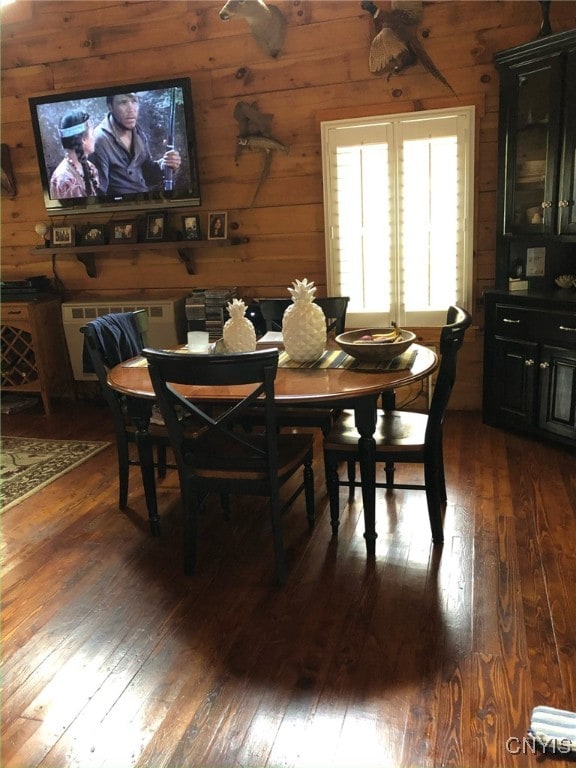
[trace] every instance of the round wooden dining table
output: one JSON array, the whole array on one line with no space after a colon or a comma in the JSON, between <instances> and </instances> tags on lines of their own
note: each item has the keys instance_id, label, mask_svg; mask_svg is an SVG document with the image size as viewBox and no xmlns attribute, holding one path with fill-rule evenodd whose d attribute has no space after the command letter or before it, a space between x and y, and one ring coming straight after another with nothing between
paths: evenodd
<instances>
[{"instance_id":1,"label":"round wooden dining table","mask_svg":"<svg viewBox=\"0 0 576 768\"><path fill-rule=\"evenodd\" d=\"M374 556L376 539L375 512L376 490L375 482L376 462L374 434L379 399L383 393L393 391L428 377L438 368L438 355L430 348L415 344L410 348L417 353L409 369L357 371L353 368L303 368L279 367L275 381L275 401L280 406L299 406L327 404L354 409L356 426L359 433L359 460L364 512L364 521L367 556ZM129 414L133 419L137 430L136 438L148 511L153 532L158 532L159 526L155 488L152 448L148 430L151 408L155 396L144 358L134 358L113 367L108 374L108 384L112 389L129 396ZM232 402L248 392L248 387L207 387L192 386L177 388L188 399L208 400L216 403Z\"/></svg>"}]
</instances>

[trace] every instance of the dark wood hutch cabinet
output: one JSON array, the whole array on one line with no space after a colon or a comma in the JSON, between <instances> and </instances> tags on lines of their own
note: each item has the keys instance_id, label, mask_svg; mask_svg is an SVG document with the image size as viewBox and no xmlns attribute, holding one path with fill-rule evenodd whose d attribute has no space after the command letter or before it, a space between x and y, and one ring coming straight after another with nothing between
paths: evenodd
<instances>
[{"instance_id":1,"label":"dark wood hutch cabinet","mask_svg":"<svg viewBox=\"0 0 576 768\"><path fill-rule=\"evenodd\" d=\"M576 30L538 38L532 42L498 53L495 62L500 74L499 161L499 190L495 290L485 292L485 329L483 415L486 423L551 439L576 448L576 287L559 288L554 281L559 275L576 273Z\"/></svg>"}]
</instances>

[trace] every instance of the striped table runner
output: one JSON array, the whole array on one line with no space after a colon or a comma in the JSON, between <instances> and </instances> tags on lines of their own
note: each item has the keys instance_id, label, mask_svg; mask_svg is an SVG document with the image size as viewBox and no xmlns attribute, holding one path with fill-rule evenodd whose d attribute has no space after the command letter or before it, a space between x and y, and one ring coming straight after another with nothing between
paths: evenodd
<instances>
[{"instance_id":1,"label":"striped table runner","mask_svg":"<svg viewBox=\"0 0 576 768\"><path fill-rule=\"evenodd\" d=\"M286 368L301 368L316 369L339 368L355 370L366 372L378 372L410 369L416 359L417 350L409 350L388 361L360 361L341 350L326 350L316 361L300 362L293 361L284 350L279 352L279 367Z\"/></svg>"},{"instance_id":2,"label":"striped table runner","mask_svg":"<svg viewBox=\"0 0 576 768\"><path fill-rule=\"evenodd\" d=\"M320 369L337 368L355 370L365 372L380 372L410 369L414 363L418 351L409 349L400 355L387 361L359 361L341 350L326 350L316 361L299 362L293 361L284 350L279 350L279 367L290 369ZM147 362L145 358L140 357L123 363L123 367L147 367ZM183 353L187 353L188 349L184 347L177 350L169 350Z\"/></svg>"}]
</instances>

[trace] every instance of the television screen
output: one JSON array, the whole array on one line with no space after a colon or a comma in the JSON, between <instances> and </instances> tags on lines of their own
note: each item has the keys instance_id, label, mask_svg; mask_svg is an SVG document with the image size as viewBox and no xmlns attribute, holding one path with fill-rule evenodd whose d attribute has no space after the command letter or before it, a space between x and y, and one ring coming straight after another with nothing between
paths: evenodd
<instances>
[{"instance_id":1,"label":"television screen","mask_svg":"<svg viewBox=\"0 0 576 768\"><path fill-rule=\"evenodd\" d=\"M191 89L189 78L132 84L31 98L29 102L46 208L50 215L181 206L197 206L201 205Z\"/></svg>"}]
</instances>

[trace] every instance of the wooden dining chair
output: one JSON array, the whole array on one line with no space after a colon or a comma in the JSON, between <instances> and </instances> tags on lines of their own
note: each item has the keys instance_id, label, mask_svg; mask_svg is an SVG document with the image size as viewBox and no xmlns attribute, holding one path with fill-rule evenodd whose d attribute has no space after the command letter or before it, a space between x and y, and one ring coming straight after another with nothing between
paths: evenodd
<instances>
[{"instance_id":1,"label":"wooden dining chair","mask_svg":"<svg viewBox=\"0 0 576 768\"><path fill-rule=\"evenodd\" d=\"M462 346L465 333L471 322L471 315L460 307L452 306L448 310L446 324L441 330L440 341L440 366L428 414L396 410L379 411L374 437L376 444L376 461L385 463L385 482L376 482L376 488L418 489L425 490L433 542L440 545L443 541L443 529L442 508L447 499L443 455L442 427L446 410L456 378L458 352ZM359 434L356 429L353 412L345 409L324 440L324 459L326 483L329 496L332 533L337 534L339 523L339 487L348 486L352 497L355 486L359 485L350 469L351 462L359 462L358 449ZM407 484L394 482L395 463L423 463L424 484ZM338 464L345 461L349 467L347 480L339 479Z\"/></svg>"},{"instance_id":2,"label":"wooden dining chair","mask_svg":"<svg viewBox=\"0 0 576 768\"><path fill-rule=\"evenodd\" d=\"M141 466L144 489L155 488L154 467L149 478L134 450L129 447L136 443L136 427L130 418L128 412L128 397L110 388L107 383L107 372L113 366L140 353L147 342L148 316L145 309L127 313L112 313L99 317L79 329L84 335L84 345L83 352L85 372L96 374L102 394L111 411L115 433L118 464L119 496L119 508L124 509L128 505L129 472L130 466ZM167 466L167 448L169 441L167 430L163 425L150 424L149 432L157 457L154 463L159 477L165 477ZM158 534L158 521L153 514L149 523L153 534ZM156 501L149 498L150 493L147 489L147 504L149 513Z\"/></svg>"},{"instance_id":3,"label":"wooden dining chair","mask_svg":"<svg viewBox=\"0 0 576 768\"><path fill-rule=\"evenodd\" d=\"M321 297L315 298L314 303L321 307L325 315L327 324L327 332L336 335L344 332L349 297L343 296L335 296L331 297ZM267 331L281 331L284 312L293 302L291 298L262 298L258 300L259 307L266 324Z\"/></svg>"},{"instance_id":4,"label":"wooden dining chair","mask_svg":"<svg viewBox=\"0 0 576 768\"><path fill-rule=\"evenodd\" d=\"M224 498L238 494L268 497L278 582L284 583L286 572L281 516L304 490L309 529L314 527L313 435L277 434L274 382L278 365L277 349L230 355L191 355L144 349L143 354L148 361L150 375L159 407L168 429L178 468L184 516L185 572L192 575L196 564L198 514L206 495L212 493ZM214 410L214 401L186 399L178 391L178 385L195 385L217 389L249 384L249 392L228 406ZM244 414L258 399L262 400L265 419L263 432L248 433L239 427ZM281 499L280 490L301 467L303 471L302 481L287 499ZM189 414L200 426L193 432L187 432L179 417L179 410Z\"/></svg>"},{"instance_id":5,"label":"wooden dining chair","mask_svg":"<svg viewBox=\"0 0 576 768\"><path fill-rule=\"evenodd\" d=\"M320 428L323 434L327 434L340 410L314 405L301 405L299 406L283 406L277 409L277 421L279 427L289 427ZM321 307L326 317L327 334L332 337L344 332L349 297L345 296L315 298L315 303ZM283 314L288 306L293 303L291 298L261 298L259 302L260 310L265 321L267 331L281 331ZM262 423L262 415L258 409L252 409L245 423L252 427Z\"/></svg>"}]
</instances>

